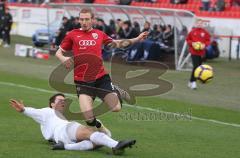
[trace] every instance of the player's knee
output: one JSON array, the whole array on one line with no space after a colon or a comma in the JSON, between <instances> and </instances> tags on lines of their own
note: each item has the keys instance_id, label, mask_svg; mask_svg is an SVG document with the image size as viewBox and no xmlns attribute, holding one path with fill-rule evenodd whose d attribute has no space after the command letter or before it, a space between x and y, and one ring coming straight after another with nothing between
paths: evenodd
<instances>
[{"instance_id":1,"label":"player's knee","mask_svg":"<svg viewBox=\"0 0 240 158\"><path fill-rule=\"evenodd\" d=\"M91 134L95 132L97 130L92 129L94 128L88 127L80 127L77 131L77 140L84 140L89 139Z\"/></svg>"},{"instance_id":2,"label":"player's knee","mask_svg":"<svg viewBox=\"0 0 240 158\"><path fill-rule=\"evenodd\" d=\"M121 104L117 104L113 109L112 111L115 112L119 112L120 111L122 107L121 108Z\"/></svg>"}]
</instances>

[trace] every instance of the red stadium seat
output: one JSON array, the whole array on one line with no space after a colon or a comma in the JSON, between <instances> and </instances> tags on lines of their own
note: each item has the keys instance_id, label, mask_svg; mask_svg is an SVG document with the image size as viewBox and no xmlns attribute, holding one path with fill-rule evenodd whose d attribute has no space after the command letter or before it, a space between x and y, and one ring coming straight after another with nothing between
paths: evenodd
<instances>
[{"instance_id":1,"label":"red stadium seat","mask_svg":"<svg viewBox=\"0 0 240 158\"><path fill-rule=\"evenodd\" d=\"M159 8L160 8L161 4L159 3L154 3L153 2L152 7Z\"/></svg>"},{"instance_id":2,"label":"red stadium seat","mask_svg":"<svg viewBox=\"0 0 240 158\"><path fill-rule=\"evenodd\" d=\"M157 2L156 3L138 2L132 2L132 5L135 6L156 7L154 8L165 8L180 9L192 11L196 13L196 14L200 16L213 17L225 17L236 18L240 17L240 7L236 6L231 6L231 0L225 0L226 4L226 6L225 11L221 12L216 12L200 11L199 9L201 6L201 0L188 0L188 3L186 4L172 4L171 5L170 0L157 0ZM217 0L212 0L211 3L211 7L214 7L214 5ZM98 1L100 0L96 0Z\"/></svg>"},{"instance_id":3,"label":"red stadium seat","mask_svg":"<svg viewBox=\"0 0 240 158\"><path fill-rule=\"evenodd\" d=\"M68 0L69 3L79 3L81 1L79 0Z\"/></svg>"}]
</instances>

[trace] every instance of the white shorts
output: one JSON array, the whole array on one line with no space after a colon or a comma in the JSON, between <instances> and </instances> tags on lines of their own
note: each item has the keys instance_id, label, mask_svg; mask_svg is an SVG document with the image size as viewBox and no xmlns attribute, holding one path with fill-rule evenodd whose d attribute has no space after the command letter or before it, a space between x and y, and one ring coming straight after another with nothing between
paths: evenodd
<instances>
[{"instance_id":1,"label":"white shorts","mask_svg":"<svg viewBox=\"0 0 240 158\"><path fill-rule=\"evenodd\" d=\"M56 128L54 132L54 138L57 144L60 141L64 143L65 144L77 143L76 142L77 140L76 136L78 127L83 126L80 123L76 122L68 122L70 123L63 124L63 125Z\"/></svg>"}]
</instances>

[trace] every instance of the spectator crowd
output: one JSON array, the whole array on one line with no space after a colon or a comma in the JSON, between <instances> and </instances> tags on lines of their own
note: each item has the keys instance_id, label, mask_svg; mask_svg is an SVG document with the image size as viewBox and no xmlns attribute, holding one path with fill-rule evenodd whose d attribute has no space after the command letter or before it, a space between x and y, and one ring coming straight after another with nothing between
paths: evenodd
<instances>
[{"instance_id":1,"label":"spectator crowd","mask_svg":"<svg viewBox=\"0 0 240 158\"><path fill-rule=\"evenodd\" d=\"M109 21L109 24L106 24L104 20L100 18L95 18L93 28L101 30L114 39L125 39L134 38L138 36L140 32L148 31L149 33L148 39L134 45L126 50L128 55L128 60L137 60L141 59L143 60L150 59L155 59L159 58L159 52L168 52L173 51L174 45L174 31L172 25L155 24L152 26L150 22L146 21L142 29L141 30L140 24L136 21L132 22L128 20L124 21L120 19L112 20ZM53 43L57 46L59 46L65 35L70 31L77 28L81 28L78 17L71 17L69 20L66 16L62 18L62 23L57 33L56 39ZM107 48L103 50L105 60L108 60L112 53L109 53ZM154 49L156 51L150 51Z\"/></svg>"}]
</instances>

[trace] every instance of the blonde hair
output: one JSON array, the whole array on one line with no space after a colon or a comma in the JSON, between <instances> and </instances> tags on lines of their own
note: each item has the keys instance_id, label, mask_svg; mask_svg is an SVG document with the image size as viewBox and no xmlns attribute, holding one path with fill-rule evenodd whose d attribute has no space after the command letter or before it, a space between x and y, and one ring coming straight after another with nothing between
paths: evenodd
<instances>
[{"instance_id":1,"label":"blonde hair","mask_svg":"<svg viewBox=\"0 0 240 158\"><path fill-rule=\"evenodd\" d=\"M93 17L94 19L94 14L92 10L89 8L82 8L79 14L84 13L90 13L92 19Z\"/></svg>"}]
</instances>

